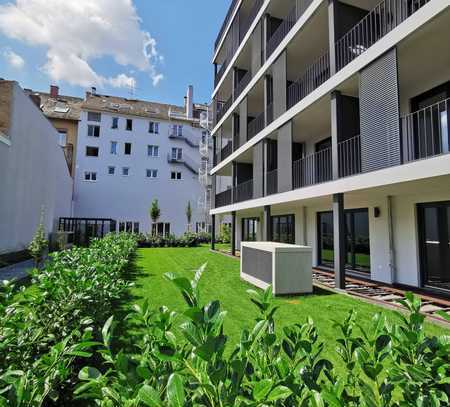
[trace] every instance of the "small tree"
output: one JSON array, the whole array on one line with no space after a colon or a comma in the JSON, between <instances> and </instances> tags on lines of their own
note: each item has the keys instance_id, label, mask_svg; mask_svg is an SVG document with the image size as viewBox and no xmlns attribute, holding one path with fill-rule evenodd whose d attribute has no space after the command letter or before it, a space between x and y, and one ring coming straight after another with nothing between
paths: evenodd
<instances>
[{"instance_id":1,"label":"small tree","mask_svg":"<svg viewBox=\"0 0 450 407\"><path fill-rule=\"evenodd\" d=\"M192 214L192 210L191 203L189 200L186 209L186 215L188 226L188 232L190 232L191 226Z\"/></svg>"},{"instance_id":2,"label":"small tree","mask_svg":"<svg viewBox=\"0 0 450 407\"><path fill-rule=\"evenodd\" d=\"M153 199L149 212L151 220L152 220L153 224L156 224L161 215L161 211L159 207L159 204L157 199ZM157 234L153 232L153 227L152 230L152 234L156 235L154 234Z\"/></svg>"},{"instance_id":3,"label":"small tree","mask_svg":"<svg viewBox=\"0 0 450 407\"><path fill-rule=\"evenodd\" d=\"M45 235L44 218L44 208L41 209L40 221L34 236L30 244L29 245L28 250L30 254L33 258L35 263L35 267L38 267L43 259L45 252L48 248L48 242Z\"/></svg>"}]
</instances>

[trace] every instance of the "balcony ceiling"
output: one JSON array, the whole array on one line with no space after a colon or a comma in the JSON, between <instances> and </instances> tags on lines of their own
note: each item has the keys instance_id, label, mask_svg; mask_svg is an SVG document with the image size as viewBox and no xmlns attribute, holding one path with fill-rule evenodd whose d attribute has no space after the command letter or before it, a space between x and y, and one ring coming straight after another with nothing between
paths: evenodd
<instances>
[{"instance_id":1,"label":"balcony ceiling","mask_svg":"<svg viewBox=\"0 0 450 407\"><path fill-rule=\"evenodd\" d=\"M342 2L340 3L345 3L356 7L370 11L371 10L380 3L380 0L339 0Z\"/></svg>"}]
</instances>

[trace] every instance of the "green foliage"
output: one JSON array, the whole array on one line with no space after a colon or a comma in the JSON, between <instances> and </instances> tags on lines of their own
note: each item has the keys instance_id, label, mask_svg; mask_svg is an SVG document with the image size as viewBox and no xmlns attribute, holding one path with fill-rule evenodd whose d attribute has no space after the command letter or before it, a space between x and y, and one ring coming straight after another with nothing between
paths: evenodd
<instances>
[{"instance_id":1,"label":"green foliage","mask_svg":"<svg viewBox=\"0 0 450 407\"><path fill-rule=\"evenodd\" d=\"M450 367L449 359L450 341L448 337L427 337L423 331L424 318L420 313L420 300L409 294L404 304L409 312L407 316L398 313L399 324L389 324L382 315L375 315L369 329L365 330L356 324L356 312L351 312L345 320L336 323L340 333L336 339L336 351L345 363L345 375L337 374L332 362L323 356L324 345L312 320L308 318L305 323L286 326L280 333L276 329L274 317L277 311L272 298L271 287L264 291L249 290L249 296L260 312L252 329L243 329L240 341L230 354L224 351L228 339L224 331L225 312L217 300L202 304L198 283L207 265L203 265L191 280L174 274L166 274L166 278L178 288L185 303L185 309L178 314L165 307L155 310L150 307L148 301L134 307L134 311L129 317L136 329L132 339L133 350L129 353L111 348L114 324L110 317L103 330L103 343L98 351L105 365L100 369L85 367L80 372L76 393L79 398L95 401L97 405L108 406L328 406L448 406Z\"/></svg>"},{"instance_id":2,"label":"green foliage","mask_svg":"<svg viewBox=\"0 0 450 407\"><path fill-rule=\"evenodd\" d=\"M187 232L180 237L176 237L175 235L164 236L154 235L138 235L138 241L139 247L153 248L174 247L195 247L199 245L200 241L197 234Z\"/></svg>"},{"instance_id":3,"label":"green foliage","mask_svg":"<svg viewBox=\"0 0 450 407\"><path fill-rule=\"evenodd\" d=\"M227 224L221 224L220 228L220 232L218 242L224 243L228 243L227 244L231 242L231 233L230 226Z\"/></svg>"},{"instance_id":4,"label":"green foliage","mask_svg":"<svg viewBox=\"0 0 450 407\"><path fill-rule=\"evenodd\" d=\"M33 238L28 247L28 251L33 258L35 263L35 267L38 267L41 263L48 247L49 242L46 238L46 234L44 224L44 209L41 210L40 221L38 227Z\"/></svg>"},{"instance_id":5,"label":"green foliage","mask_svg":"<svg viewBox=\"0 0 450 407\"><path fill-rule=\"evenodd\" d=\"M79 363L79 359L92 356L90 349L95 343L95 336L100 337L97 327L102 326L107 318L113 301L119 297L130 285L121 276L136 246L135 237L124 234L119 234L93 240L89 248L76 248L52 254L50 259L42 270L33 272L33 286L31 291L23 291L20 296L14 295L14 287L10 284L5 284L0 290L0 406L5 405L7 399L10 406L39 406L51 399L63 406L65 401L60 399L61 389L73 386L74 376L74 363Z\"/></svg>"},{"instance_id":6,"label":"green foliage","mask_svg":"<svg viewBox=\"0 0 450 407\"><path fill-rule=\"evenodd\" d=\"M189 200L186 209L186 216L188 227L188 231L190 231L190 227L192 218L192 210L191 203Z\"/></svg>"},{"instance_id":7,"label":"green foliage","mask_svg":"<svg viewBox=\"0 0 450 407\"><path fill-rule=\"evenodd\" d=\"M153 199L151 206L149 210L150 217L153 223L157 223L157 222L161 215L161 212L158 201L157 199Z\"/></svg>"}]
</instances>

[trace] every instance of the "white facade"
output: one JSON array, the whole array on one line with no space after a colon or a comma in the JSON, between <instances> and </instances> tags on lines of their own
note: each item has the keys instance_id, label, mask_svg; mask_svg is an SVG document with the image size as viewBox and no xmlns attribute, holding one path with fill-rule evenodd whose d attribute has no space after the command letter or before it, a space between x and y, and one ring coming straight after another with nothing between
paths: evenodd
<instances>
[{"instance_id":1,"label":"white facade","mask_svg":"<svg viewBox=\"0 0 450 407\"><path fill-rule=\"evenodd\" d=\"M62 148L58 144L58 133L38 108L15 82L12 89L10 127L6 138L0 135L0 172L1 176L0 189L0 254L24 250L32 239L40 220L41 210L44 210L44 220L46 232L50 233L54 229L54 225L60 217L70 216L73 184Z\"/></svg>"},{"instance_id":2,"label":"white facade","mask_svg":"<svg viewBox=\"0 0 450 407\"><path fill-rule=\"evenodd\" d=\"M202 221L197 206L198 199L203 190L198 179L198 171L200 167L200 155L198 146L202 135L202 130L185 121L163 121L156 119L102 112L100 122L88 122L88 113L85 109L81 114L78 130L78 143L76 164L74 206L74 216L78 218L106 218L116 220L119 228L121 222L139 223L139 232L149 233L151 229L149 210L153 199L157 199L161 210L161 216L157 223L170 223L170 234L182 235L187 229L186 207L190 200L193 211L191 223L195 231L196 222ZM181 149L181 159L179 163L168 162L174 148ZM88 125L100 125L100 137L88 136ZM169 138L174 124L182 127L182 138ZM98 157L86 156L86 147L98 147ZM151 121L160 125L158 134L148 132ZM96 173L96 180L86 180L86 172ZM127 119L132 120L132 131L125 130ZM131 154L125 154L125 143L131 143ZM113 117L118 118L118 125L116 129L112 128ZM118 143L116 153L112 153L112 142ZM157 156L154 156L155 146L158 148ZM110 167L114 167L114 174L110 174ZM124 170L128 168L128 175L124 175Z\"/></svg>"}]
</instances>

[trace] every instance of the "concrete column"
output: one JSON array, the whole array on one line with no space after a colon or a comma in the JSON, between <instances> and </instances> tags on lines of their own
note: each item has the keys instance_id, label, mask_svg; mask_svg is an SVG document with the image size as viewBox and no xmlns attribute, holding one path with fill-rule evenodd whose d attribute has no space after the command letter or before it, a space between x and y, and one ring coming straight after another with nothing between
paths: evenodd
<instances>
[{"instance_id":1,"label":"concrete column","mask_svg":"<svg viewBox=\"0 0 450 407\"><path fill-rule=\"evenodd\" d=\"M277 175L278 179L278 193L285 192L292 190L293 185L292 174L292 148L293 144L292 125L291 120L278 130L278 146L277 151L278 173Z\"/></svg>"},{"instance_id":2,"label":"concrete column","mask_svg":"<svg viewBox=\"0 0 450 407\"><path fill-rule=\"evenodd\" d=\"M263 241L270 241L272 233L271 228L271 209L270 205L266 205L265 207L264 205L263 224Z\"/></svg>"},{"instance_id":3,"label":"concrete column","mask_svg":"<svg viewBox=\"0 0 450 407\"><path fill-rule=\"evenodd\" d=\"M216 215L211 215L211 249L214 250L215 250L215 244L216 226Z\"/></svg>"},{"instance_id":4,"label":"concrete column","mask_svg":"<svg viewBox=\"0 0 450 407\"><path fill-rule=\"evenodd\" d=\"M235 203L235 189L237 185L236 178L236 165L237 165L235 161L232 161L231 170L231 178L232 182L231 195L231 202L234 203Z\"/></svg>"},{"instance_id":5,"label":"concrete column","mask_svg":"<svg viewBox=\"0 0 450 407\"><path fill-rule=\"evenodd\" d=\"M239 136L240 146L244 145L247 141L248 121L248 102L247 97L245 97L242 102L239 106L239 118L240 122L239 127L239 131L240 135Z\"/></svg>"},{"instance_id":6,"label":"concrete column","mask_svg":"<svg viewBox=\"0 0 450 407\"><path fill-rule=\"evenodd\" d=\"M267 196L267 178L266 174L267 174L268 154L268 142L266 137L262 142L263 146L263 169L262 174L263 180L262 178L263 186L263 196Z\"/></svg>"},{"instance_id":7,"label":"concrete column","mask_svg":"<svg viewBox=\"0 0 450 407\"><path fill-rule=\"evenodd\" d=\"M212 182L211 193L211 207L214 209L216 206L216 202L215 204L216 198L216 192L217 188L216 183L216 176L214 173L211 178Z\"/></svg>"},{"instance_id":8,"label":"concrete column","mask_svg":"<svg viewBox=\"0 0 450 407\"><path fill-rule=\"evenodd\" d=\"M330 64L330 76L333 76L336 72L336 49L335 44L337 39L336 36L336 29L337 23L336 19L337 15L338 0L328 0L328 15L329 37L329 42Z\"/></svg>"},{"instance_id":9,"label":"concrete column","mask_svg":"<svg viewBox=\"0 0 450 407\"><path fill-rule=\"evenodd\" d=\"M269 89L270 83L269 78L266 74L264 77L264 121L264 125L267 126L268 124L268 114L267 109L269 96Z\"/></svg>"},{"instance_id":10,"label":"concrete column","mask_svg":"<svg viewBox=\"0 0 450 407\"><path fill-rule=\"evenodd\" d=\"M213 143L213 166L216 166L218 164L217 155L217 140L216 136L214 136L212 137Z\"/></svg>"},{"instance_id":11,"label":"concrete column","mask_svg":"<svg viewBox=\"0 0 450 407\"><path fill-rule=\"evenodd\" d=\"M232 148L233 152L237 150L240 146L240 141L239 136L240 136L238 132L239 130L239 124L240 118L238 114L237 113L233 113L231 117L232 121Z\"/></svg>"},{"instance_id":12,"label":"concrete column","mask_svg":"<svg viewBox=\"0 0 450 407\"><path fill-rule=\"evenodd\" d=\"M232 101L235 101L235 90L238 83L238 69L235 67L233 67L232 74L232 88L231 93L232 97Z\"/></svg>"},{"instance_id":13,"label":"concrete column","mask_svg":"<svg viewBox=\"0 0 450 407\"><path fill-rule=\"evenodd\" d=\"M337 180L339 177L339 155L338 146L340 137L339 136L341 123L342 101L342 97L340 91L334 91L331 95L331 125L332 147L332 174L333 180Z\"/></svg>"},{"instance_id":14,"label":"concrete column","mask_svg":"<svg viewBox=\"0 0 450 407\"><path fill-rule=\"evenodd\" d=\"M260 198L264 196L264 141L261 141L254 146L253 151L253 198Z\"/></svg>"},{"instance_id":15,"label":"concrete column","mask_svg":"<svg viewBox=\"0 0 450 407\"><path fill-rule=\"evenodd\" d=\"M333 194L333 216L334 238L334 260L335 282L336 288L345 289L345 275L346 253L345 219L344 206L344 193Z\"/></svg>"},{"instance_id":16,"label":"concrete column","mask_svg":"<svg viewBox=\"0 0 450 407\"><path fill-rule=\"evenodd\" d=\"M267 48L268 32L270 16L269 14L265 14L263 17L262 39L262 45L261 43L262 49L262 53L263 57L262 66L267 60Z\"/></svg>"},{"instance_id":17,"label":"concrete column","mask_svg":"<svg viewBox=\"0 0 450 407\"><path fill-rule=\"evenodd\" d=\"M234 211L230 214L232 215L231 230L231 255L234 256L236 255L236 211Z\"/></svg>"},{"instance_id":18,"label":"concrete column","mask_svg":"<svg viewBox=\"0 0 450 407\"><path fill-rule=\"evenodd\" d=\"M273 66L273 121L287 111L287 54L286 49L279 57L275 62Z\"/></svg>"}]
</instances>

